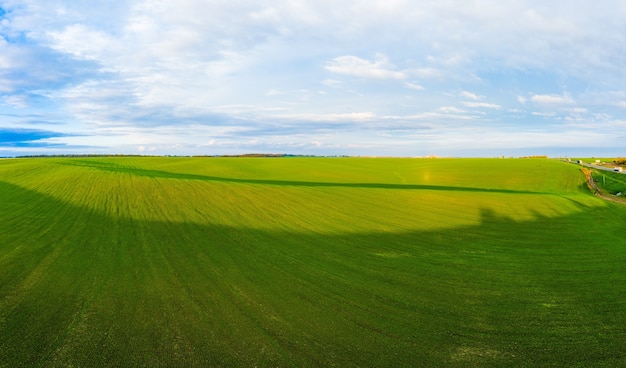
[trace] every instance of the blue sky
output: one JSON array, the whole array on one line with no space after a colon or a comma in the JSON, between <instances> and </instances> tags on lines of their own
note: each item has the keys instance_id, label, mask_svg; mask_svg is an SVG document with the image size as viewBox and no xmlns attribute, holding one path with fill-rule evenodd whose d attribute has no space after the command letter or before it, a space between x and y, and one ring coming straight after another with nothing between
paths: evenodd
<instances>
[{"instance_id":1,"label":"blue sky","mask_svg":"<svg viewBox=\"0 0 626 368\"><path fill-rule=\"evenodd\" d=\"M329 155L452 156L518 156L542 154L553 156L626 156L626 5L623 1L514 1L318 0L314 1L280 0L77 1L63 0L0 0L0 156L65 153L106 153L200 155L249 153L256 152Z\"/></svg>"}]
</instances>

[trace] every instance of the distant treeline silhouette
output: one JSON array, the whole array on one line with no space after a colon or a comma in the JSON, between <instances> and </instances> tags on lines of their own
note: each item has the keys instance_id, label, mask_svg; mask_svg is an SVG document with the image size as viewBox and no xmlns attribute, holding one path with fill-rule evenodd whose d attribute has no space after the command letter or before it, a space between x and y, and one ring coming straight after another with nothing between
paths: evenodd
<instances>
[{"instance_id":1,"label":"distant treeline silhouette","mask_svg":"<svg viewBox=\"0 0 626 368\"><path fill-rule=\"evenodd\" d=\"M39 155L25 155L15 156L15 158L48 158L63 157L61 158L76 157L82 158L89 157L159 157L155 155L124 154L41 154Z\"/></svg>"},{"instance_id":2,"label":"distant treeline silhouette","mask_svg":"<svg viewBox=\"0 0 626 368\"><path fill-rule=\"evenodd\" d=\"M247 154L223 155L215 154L217 155L156 155L134 154L51 154L29 155L25 155L15 156L15 158L68 158L75 157L79 158L92 157L341 157L339 156L327 156L305 155L264 153L251 153Z\"/></svg>"}]
</instances>

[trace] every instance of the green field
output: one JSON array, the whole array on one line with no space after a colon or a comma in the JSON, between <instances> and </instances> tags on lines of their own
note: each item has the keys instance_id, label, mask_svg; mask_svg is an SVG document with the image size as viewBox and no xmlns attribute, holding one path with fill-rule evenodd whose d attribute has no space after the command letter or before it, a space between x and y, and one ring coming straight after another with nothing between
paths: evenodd
<instances>
[{"instance_id":1,"label":"green field","mask_svg":"<svg viewBox=\"0 0 626 368\"><path fill-rule=\"evenodd\" d=\"M116 158L49 158L0 160L0 367L88 367L111 366L150 367L391 367L448 366L610 367L626 365L626 206L591 196L578 166L548 159L504 159L226 158L120 157Z\"/></svg>"},{"instance_id":2,"label":"green field","mask_svg":"<svg viewBox=\"0 0 626 368\"><path fill-rule=\"evenodd\" d=\"M623 193L622 198L626 200L626 174L621 173L602 170L594 169L592 172L592 176L601 190L603 194L608 195L614 195L618 193Z\"/></svg>"}]
</instances>

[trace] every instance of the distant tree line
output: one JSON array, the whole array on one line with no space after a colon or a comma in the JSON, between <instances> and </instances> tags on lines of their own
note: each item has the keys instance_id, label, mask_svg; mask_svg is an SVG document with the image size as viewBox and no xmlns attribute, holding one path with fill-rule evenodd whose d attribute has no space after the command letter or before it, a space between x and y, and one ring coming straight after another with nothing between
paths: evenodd
<instances>
[{"instance_id":1,"label":"distant tree line","mask_svg":"<svg viewBox=\"0 0 626 368\"><path fill-rule=\"evenodd\" d=\"M247 154L225 155L180 155L182 156L174 155L154 155L132 154L51 154L29 155L25 155L15 156L15 158L70 158L75 157L79 158L92 157L320 157L320 156L313 155L279 154L267 153L251 153ZM331 156L335 158L340 156ZM325 157L331 157L330 155Z\"/></svg>"},{"instance_id":2,"label":"distant tree line","mask_svg":"<svg viewBox=\"0 0 626 368\"><path fill-rule=\"evenodd\" d=\"M128 154L42 154L38 155L25 155L15 156L15 158L57 158L61 157L65 158L70 157L78 157L82 158L87 157L145 157L143 156L156 157L150 155Z\"/></svg>"}]
</instances>

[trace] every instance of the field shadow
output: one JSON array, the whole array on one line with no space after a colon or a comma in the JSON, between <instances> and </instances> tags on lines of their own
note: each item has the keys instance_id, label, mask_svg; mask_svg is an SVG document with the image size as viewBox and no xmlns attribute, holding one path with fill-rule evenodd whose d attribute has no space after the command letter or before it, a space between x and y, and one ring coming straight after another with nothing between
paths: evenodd
<instances>
[{"instance_id":1,"label":"field shadow","mask_svg":"<svg viewBox=\"0 0 626 368\"><path fill-rule=\"evenodd\" d=\"M319 234L239 228L209 224L163 222L113 217L0 181L0 362L9 366L389 366L409 366L419 361L428 366L555 366L565 362L592 365L609 357L623 363L624 285L625 244L616 233L626 219L623 211L608 212L602 208L584 208L584 212L556 218L538 216L532 221L513 221L484 207L479 225L442 230L393 233ZM149 170L145 175L170 175Z\"/></svg>"},{"instance_id":2,"label":"field shadow","mask_svg":"<svg viewBox=\"0 0 626 368\"><path fill-rule=\"evenodd\" d=\"M499 193L512 194L551 194L540 192L495 188L487 188L417 184L368 183L325 182L259 179L233 178L185 173L177 173L159 170L154 170L137 168L111 163L83 160L68 160L68 162L64 162L60 165L77 166L86 167L103 171L127 174L153 178L191 180L216 182L237 183L260 185L283 186L306 187L329 187L352 188L379 189L406 190L460 191L465 192Z\"/></svg>"}]
</instances>

